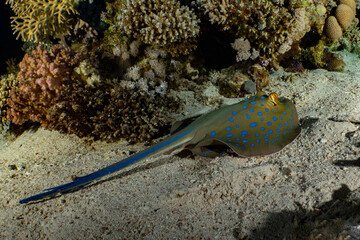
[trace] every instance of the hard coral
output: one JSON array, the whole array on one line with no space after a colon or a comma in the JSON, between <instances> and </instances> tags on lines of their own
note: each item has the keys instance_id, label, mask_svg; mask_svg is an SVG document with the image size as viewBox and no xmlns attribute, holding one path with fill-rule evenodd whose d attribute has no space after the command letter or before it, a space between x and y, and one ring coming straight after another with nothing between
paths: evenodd
<instances>
[{"instance_id":1,"label":"hard coral","mask_svg":"<svg viewBox=\"0 0 360 240\"><path fill-rule=\"evenodd\" d=\"M325 33L328 38L333 39L337 39L342 36L342 35L352 23L355 17L356 11L356 3L352 0L341 0L335 11L335 16L331 16L327 18L325 25Z\"/></svg>"},{"instance_id":2,"label":"hard coral","mask_svg":"<svg viewBox=\"0 0 360 240\"><path fill-rule=\"evenodd\" d=\"M0 82L0 133L7 129L8 124L8 120L6 119L7 109L8 107L6 103L7 100L10 96L11 89L15 88L17 84L17 80L15 74L10 74L2 76L1 75Z\"/></svg>"},{"instance_id":3,"label":"hard coral","mask_svg":"<svg viewBox=\"0 0 360 240\"><path fill-rule=\"evenodd\" d=\"M168 50L173 56L184 55L189 54L192 50L196 48L195 42L199 32L199 21L194 13L186 6L180 6L179 2L175 0L162 1L156 0L129 0L124 8L119 15L119 23L123 28L126 34L140 40L144 43L157 46L161 46Z\"/></svg>"},{"instance_id":4,"label":"hard coral","mask_svg":"<svg viewBox=\"0 0 360 240\"><path fill-rule=\"evenodd\" d=\"M345 4L340 4L337 8L335 12L335 16L339 23L341 27L345 30L349 27L355 16L355 12L349 6Z\"/></svg>"},{"instance_id":5,"label":"hard coral","mask_svg":"<svg viewBox=\"0 0 360 240\"><path fill-rule=\"evenodd\" d=\"M242 38L237 38L239 39L235 39L234 43L231 44L231 45L237 52L236 61L238 62L246 60L250 58L253 59L257 58L259 54L259 52L253 49L252 53L250 50L251 50L250 42L246 39Z\"/></svg>"},{"instance_id":6,"label":"hard coral","mask_svg":"<svg viewBox=\"0 0 360 240\"><path fill-rule=\"evenodd\" d=\"M107 104L104 104L98 114L91 118L93 125L92 135L98 138L107 140L111 139L124 138L132 142L142 142L147 141L153 138L161 136L166 126L170 125L173 120L169 115L169 113L176 112L180 106L179 101L174 98L175 97L157 95L154 97L150 97L143 91L136 87L134 88L125 86L115 85L107 90L106 99Z\"/></svg>"},{"instance_id":7,"label":"hard coral","mask_svg":"<svg viewBox=\"0 0 360 240\"><path fill-rule=\"evenodd\" d=\"M196 4L202 13L206 15L211 23L218 26L222 30L226 30L233 34L238 38L243 38L250 42L252 48L257 51L262 59L269 59L276 60L277 56L286 52L310 30L312 21L307 13L308 9L316 7L314 1L283 1L269 0L265 1L261 0L225 0L221 1L211 0L197 0Z\"/></svg>"},{"instance_id":8,"label":"hard coral","mask_svg":"<svg viewBox=\"0 0 360 240\"><path fill-rule=\"evenodd\" d=\"M116 138L123 138L136 142L145 141L160 135L161 130L173 120L167 113L179 110L179 102L163 93L167 88L161 84L157 85L154 78L153 85L149 84L145 92L139 80L138 84L127 84L127 81L102 81L97 71L97 61L83 54L76 53L71 49L62 45L55 45L51 52L44 50L40 47L33 51L31 57L28 53L20 64L20 71L17 77L19 81L17 88L13 88L7 101L8 107L6 116L8 120L16 124L21 124L28 120L40 123L43 128L57 130L61 132L75 134L80 137L89 137L93 139L101 139L108 140ZM149 96L150 91L154 92Z\"/></svg>"},{"instance_id":9,"label":"hard coral","mask_svg":"<svg viewBox=\"0 0 360 240\"><path fill-rule=\"evenodd\" d=\"M81 60L85 59L85 55L75 53L69 48L62 45L54 45L51 52L45 51L39 45L37 49L32 51L32 55L26 54L20 64L20 71L17 76L19 82L19 86L11 92L11 96L8 100L9 107L11 107L7 113L7 119L17 124L22 124L24 121L29 120L41 122L45 120L46 116L43 114L45 110L57 101L61 93L64 81L71 78L73 68L79 64Z\"/></svg>"},{"instance_id":10,"label":"hard coral","mask_svg":"<svg viewBox=\"0 0 360 240\"><path fill-rule=\"evenodd\" d=\"M44 42L48 40L50 36L59 36L68 34L71 27L70 23L71 15L76 14L75 7L77 0L49 0L45 1L31 0L7 0L5 4L10 4L10 6L17 16L11 17L12 21L12 27L18 38L21 36L24 41Z\"/></svg>"},{"instance_id":11,"label":"hard coral","mask_svg":"<svg viewBox=\"0 0 360 240\"><path fill-rule=\"evenodd\" d=\"M325 25L325 31L328 38L332 39L336 39L342 36L342 29L337 20L335 16L331 16L327 18Z\"/></svg>"},{"instance_id":12,"label":"hard coral","mask_svg":"<svg viewBox=\"0 0 360 240\"><path fill-rule=\"evenodd\" d=\"M355 15L356 13L356 4L354 0L340 0L340 4L344 4L350 7L354 13Z\"/></svg>"}]
</instances>

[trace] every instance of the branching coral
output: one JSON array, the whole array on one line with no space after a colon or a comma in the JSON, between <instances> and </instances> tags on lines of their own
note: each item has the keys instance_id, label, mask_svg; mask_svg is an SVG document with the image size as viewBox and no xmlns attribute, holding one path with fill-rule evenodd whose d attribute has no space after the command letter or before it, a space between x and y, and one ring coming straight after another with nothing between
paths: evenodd
<instances>
[{"instance_id":1,"label":"branching coral","mask_svg":"<svg viewBox=\"0 0 360 240\"><path fill-rule=\"evenodd\" d=\"M62 45L54 45L51 52L43 50L39 44L36 50L32 50L32 55L26 54L20 64L20 71L17 76L19 82L19 86L11 91L11 97L8 101L8 103L11 107L7 113L7 119L17 124L21 124L27 120L42 122L46 117L43 113L44 109L48 108L57 101L61 93L64 80L70 79L73 72L73 68L79 65L80 62L85 59L85 55L81 54L77 54L69 48Z\"/></svg>"},{"instance_id":2,"label":"branching coral","mask_svg":"<svg viewBox=\"0 0 360 240\"><path fill-rule=\"evenodd\" d=\"M92 135L101 139L124 138L133 142L143 142L159 136L164 133L164 129L172 123L174 119L168 116L169 114L180 110L180 106L179 101L173 97L157 94L154 98L150 97L143 91L136 87L124 87L116 84L113 88L108 88L107 92L109 93L106 98L108 103L103 105L98 114L90 119L94 125Z\"/></svg>"},{"instance_id":3,"label":"branching coral","mask_svg":"<svg viewBox=\"0 0 360 240\"><path fill-rule=\"evenodd\" d=\"M11 97L10 96L11 89L15 88L17 84L17 80L15 74L11 73L12 74L5 75L0 78L0 133L5 131L7 128L9 124L8 125L8 121L6 118L7 109L8 107L6 103L7 99Z\"/></svg>"},{"instance_id":4,"label":"branching coral","mask_svg":"<svg viewBox=\"0 0 360 240\"><path fill-rule=\"evenodd\" d=\"M162 1L158 0L129 0L119 14L119 23L128 35L140 40L146 44L162 46L170 52L174 56L189 54L192 50L196 48L195 42L199 32L199 21L194 13L186 6L180 6L179 2L175 0Z\"/></svg>"},{"instance_id":5,"label":"branching coral","mask_svg":"<svg viewBox=\"0 0 360 240\"><path fill-rule=\"evenodd\" d=\"M238 38L242 38L249 42L254 50L258 51L262 59L276 59L277 56L285 53L310 30L311 24L309 16L305 13L309 10L307 9L316 7L314 1L297 1L293 0L289 1L264 0L226 0L218 1L212 0L208 1L202 0L197 0L197 5L201 12L206 15L210 22L222 30L228 31L233 34Z\"/></svg>"},{"instance_id":6,"label":"branching coral","mask_svg":"<svg viewBox=\"0 0 360 240\"><path fill-rule=\"evenodd\" d=\"M358 20L356 20L356 22L350 26L348 30L344 33L343 37L339 39L339 40L342 45L347 51L357 53L355 54L360 54L360 30L358 26L357 28L358 22Z\"/></svg>"},{"instance_id":7,"label":"branching coral","mask_svg":"<svg viewBox=\"0 0 360 240\"><path fill-rule=\"evenodd\" d=\"M41 123L43 127L60 131L66 133L72 133L82 137L91 137L95 139L103 139L124 138L136 142L148 140L159 134L161 130L173 120L167 113L179 110L179 101L164 94L168 87L154 81L154 86L146 82L148 89L142 89L140 79L133 80L134 76L128 81L102 81L97 70L97 61L83 54L76 53L71 49L62 45L54 45L51 52L44 50L40 47L33 51L31 55L27 54L20 64L20 71L17 77L19 81L17 88L13 88L7 101L7 119L16 124L21 124L28 120Z\"/></svg>"},{"instance_id":8,"label":"branching coral","mask_svg":"<svg viewBox=\"0 0 360 240\"><path fill-rule=\"evenodd\" d=\"M250 42L246 39L241 38L237 38L231 45L237 52L236 61L238 62L246 60L250 58L253 59L257 58L259 56L259 52L253 49L251 52L251 49Z\"/></svg>"},{"instance_id":9,"label":"branching coral","mask_svg":"<svg viewBox=\"0 0 360 240\"><path fill-rule=\"evenodd\" d=\"M70 23L71 15L76 14L75 7L77 0L49 0L45 1L29 0L7 0L5 4L10 4L10 6L17 16L11 17L12 21L12 27L15 33L17 33L17 38L21 37L25 41L43 42L48 40L49 36L59 36L68 34L71 27Z\"/></svg>"}]
</instances>

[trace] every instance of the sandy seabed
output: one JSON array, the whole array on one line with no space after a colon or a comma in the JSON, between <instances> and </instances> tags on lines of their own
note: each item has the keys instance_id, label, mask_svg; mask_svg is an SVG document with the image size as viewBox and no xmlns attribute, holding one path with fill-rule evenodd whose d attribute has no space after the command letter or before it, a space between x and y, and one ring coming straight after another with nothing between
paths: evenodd
<instances>
[{"instance_id":1,"label":"sandy seabed","mask_svg":"<svg viewBox=\"0 0 360 240\"><path fill-rule=\"evenodd\" d=\"M271 75L272 80L265 92L276 92L295 101L303 131L296 140L280 152L269 156L246 159L233 156L227 156L213 159L197 156L164 155L146 160L114 174L78 191L39 203L20 205L19 200L40 192L44 189L62 184L116 162L146 147L140 144L131 146L125 142L109 143L97 142L88 144L76 137L40 129L26 132L0 149L0 239L360 239L360 133L358 129L360 122L360 61L354 54L342 53L347 66L342 73L318 69L295 74L277 72Z\"/></svg>"}]
</instances>

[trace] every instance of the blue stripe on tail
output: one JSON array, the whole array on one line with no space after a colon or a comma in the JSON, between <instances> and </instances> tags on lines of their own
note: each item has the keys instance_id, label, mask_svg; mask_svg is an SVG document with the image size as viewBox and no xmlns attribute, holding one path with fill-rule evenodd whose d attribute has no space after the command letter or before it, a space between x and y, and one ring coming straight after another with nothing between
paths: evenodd
<instances>
[{"instance_id":1,"label":"blue stripe on tail","mask_svg":"<svg viewBox=\"0 0 360 240\"><path fill-rule=\"evenodd\" d=\"M51 198L57 195L58 193L63 194L70 192L83 187L91 183L91 182L104 176L110 174L130 165L139 160L143 159L149 155L149 154L154 153L159 150L179 140L194 130L193 128L169 140L165 140L151 147L131 156L109 166L92 173L76 179L72 182L55 187L43 190L46 192L41 193L19 201L20 204L28 203L28 202L40 200L46 198Z\"/></svg>"}]
</instances>

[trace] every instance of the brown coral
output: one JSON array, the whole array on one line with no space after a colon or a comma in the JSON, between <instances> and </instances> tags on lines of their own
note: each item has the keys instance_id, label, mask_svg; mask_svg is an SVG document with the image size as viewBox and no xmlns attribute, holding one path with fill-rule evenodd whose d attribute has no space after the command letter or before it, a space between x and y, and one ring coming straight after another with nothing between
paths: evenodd
<instances>
[{"instance_id":1,"label":"brown coral","mask_svg":"<svg viewBox=\"0 0 360 240\"><path fill-rule=\"evenodd\" d=\"M220 30L225 30L232 34L237 38L243 38L250 42L251 48L258 52L261 59L266 60L270 59L276 61L279 56L289 51L295 43L299 41L311 28L311 26L316 20L311 20L307 12L309 8L316 8L315 3L309 1L308 7L299 1L263 1L246 0L240 1L227 1L205 0L198 0L196 3L199 9L209 20L212 24L220 28ZM244 57L238 55L238 59L243 59Z\"/></svg>"},{"instance_id":2,"label":"brown coral","mask_svg":"<svg viewBox=\"0 0 360 240\"><path fill-rule=\"evenodd\" d=\"M344 4L349 6L352 10L354 13L355 15L356 11L356 4L354 0L340 0L340 4Z\"/></svg>"},{"instance_id":3,"label":"brown coral","mask_svg":"<svg viewBox=\"0 0 360 240\"><path fill-rule=\"evenodd\" d=\"M325 25L325 32L327 37L331 39L336 39L342 36L342 29L337 20L336 17L332 16L331 16L327 18Z\"/></svg>"},{"instance_id":4,"label":"brown coral","mask_svg":"<svg viewBox=\"0 0 360 240\"><path fill-rule=\"evenodd\" d=\"M192 50L196 48L195 42L199 32L199 21L194 13L186 6L180 6L180 2L173 0L164 1L154 0L129 0L120 15L120 24L123 28L126 34L142 41L147 44L154 45L163 46L174 56L189 54Z\"/></svg>"},{"instance_id":5,"label":"brown coral","mask_svg":"<svg viewBox=\"0 0 360 240\"><path fill-rule=\"evenodd\" d=\"M165 95L162 91L166 91L166 86L154 86L153 94L149 96L150 88L147 92L138 85L124 84L124 80L114 82L102 81L96 73L96 61L83 54L78 54L69 48L61 45L55 45L51 53L39 47L32 52L32 56L26 55L20 65L21 69L18 75L19 83L17 87L12 90L8 100L7 119L16 124L21 124L28 120L40 123L42 127L62 132L75 134L80 137L87 137L108 140L116 138L123 138L136 142L145 141L162 134L162 130L174 119L168 117L168 113L179 109L179 101Z\"/></svg>"},{"instance_id":6,"label":"brown coral","mask_svg":"<svg viewBox=\"0 0 360 240\"><path fill-rule=\"evenodd\" d=\"M335 11L335 17L333 16L328 17L325 24L325 34L328 38L332 39L336 39L342 36L343 32L347 30L347 29L351 24L355 17L356 11L356 3L352 0L341 0Z\"/></svg>"},{"instance_id":7,"label":"brown coral","mask_svg":"<svg viewBox=\"0 0 360 240\"><path fill-rule=\"evenodd\" d=\"M348 5L344 4L339 4L335 12L335 16L339 23L341 27L345 30L349 27L353 20L355 16L355 14L353 10Z\"/></svg>"},{"instance_id":8,"label":"brown coral","mask_svg":"<svg viewBox=\"0 0 360 240\"><path fill-rule=\"evenodd\" d=\"M20 64L20 71L17 76L19 82L19 86L11 92L11 96L7 101L10 107L7 113L7 118L12 122L18 124L22 124L24 121L29 120L41 122L47 117L41 113L58 99L65 80L70 79L74 67L78 65L85 57L85 55L75 53L69 48L62 45L54 45L51 52L45 51L39 45L37 49L32 51L32 55L26 54Z\"/></svg>"}]
</instances>

